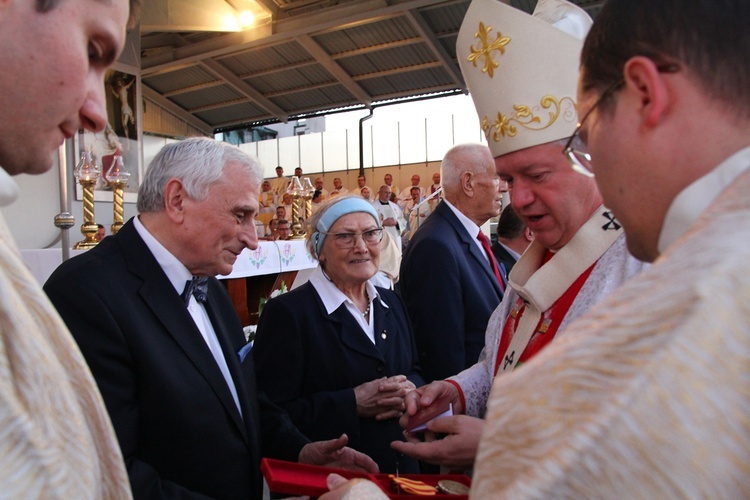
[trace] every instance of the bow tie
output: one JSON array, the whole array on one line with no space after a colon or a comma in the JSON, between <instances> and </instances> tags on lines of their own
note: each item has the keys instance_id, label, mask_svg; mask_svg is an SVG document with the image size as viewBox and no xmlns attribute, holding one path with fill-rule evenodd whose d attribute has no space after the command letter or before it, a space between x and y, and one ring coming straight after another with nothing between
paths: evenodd
<instances>
[{"instance_id":1,"label":"bow tie","mask_svg":"<svg viewBox=\"0 0 750 500\"><path fill-rule=\"evenodd\" d=\"M208 285L207 286L208 278L206 277L193 277L192 280L188 280L181 295L186 304L188 303L191 295L194 295L198 302L205 303L207 299Z\"/></svg>"}]
</instances>

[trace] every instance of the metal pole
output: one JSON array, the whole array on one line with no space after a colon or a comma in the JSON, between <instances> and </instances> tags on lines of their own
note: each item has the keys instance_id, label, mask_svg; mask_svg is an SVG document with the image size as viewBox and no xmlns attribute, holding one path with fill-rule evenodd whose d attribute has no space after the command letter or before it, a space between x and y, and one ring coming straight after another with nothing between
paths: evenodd
<instances>
[{"instance_id":1,"label":"metal pole","mask_svg":"<svg viewBox=\"0 0 750 500\"><path fill-rule=\"evenodd\" d=\"M64 145L58 149L58 159L60 202L60 208L61 212L55 216L54 221L55 226L61 229L61 240L62 258L64 262L70 258L70 237L68 229L75 225L75 219L71 212L71 202L68 188L69 184L69 171L75 167L75 143L73 139L67 139Z\"/></svg>"},{"instance_id":2,"label":"metal pole","mask_svg":"<svg viewBox=\"0 0 750 500\"><path fill-rule=\"evenodd\" d=\"M364 176L364 163L363 140L363 122L373 117L373 109L371 108L368 115L364 117L359 120L359 175Z\"/></svg>"}]
</instances>

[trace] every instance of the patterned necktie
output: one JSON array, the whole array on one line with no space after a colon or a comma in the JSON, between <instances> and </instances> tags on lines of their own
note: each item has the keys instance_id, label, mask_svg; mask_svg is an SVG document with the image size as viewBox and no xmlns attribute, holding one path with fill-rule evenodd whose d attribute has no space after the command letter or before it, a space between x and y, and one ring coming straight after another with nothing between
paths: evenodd
<instances>
[{"instance_id":1,"label":"patterned necktie","mask_svg":"<svg viewBox=\"0 0 750 500\"><path fill-rule=\"evenodd\" d=\"M184 290L181 295L186 304L188 303L191 295L194 295L198 302L205 303L207 299L208 277L198 277L194 276L191 280L186 281L186 284Z\"/></svg>"},{"instance_id":2,"label":"patterned necktie","mask_svg":"<svg viewBox=\"0 0 750 500\"><path fill-rule=\"evenodd\" d=\"M503 293L505 292L505 284L501 276L497 262L491 250L490 246L489 241L485 234L480 230L477 236L477 238L480 242L488 258L493 272L498 282Z\"/></svg>"}]
</instances>

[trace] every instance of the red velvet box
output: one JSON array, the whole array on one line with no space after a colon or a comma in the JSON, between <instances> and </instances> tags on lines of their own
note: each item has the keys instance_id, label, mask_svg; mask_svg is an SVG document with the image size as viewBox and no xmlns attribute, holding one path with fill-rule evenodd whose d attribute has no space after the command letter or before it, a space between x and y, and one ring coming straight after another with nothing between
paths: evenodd
<instances>
[{"instance_id":1,"label":"red velvet box","mask_svg":"<svg viewBox=\"0 0 750 500\"><path fill-rule=\"evenodd\" d=\"M312 497L317 497L327 492L326 479L330 473L336 473L347 478L368 478L378 485L390 499L413 499L421 496L396 492L388 474L369 474L331 468L263 458L261 465L261 469L271 492L294 495L308 495ZM436 486L441 479L450 479L470 487L471 482L470 478L464 475L451 474L447 475L435 475L405 474L402 477L421 481L429 485ZM449 495L439 493L426 498L439 499L464 500L468 499L468 495Z\"/></svg>"}]
</instances>

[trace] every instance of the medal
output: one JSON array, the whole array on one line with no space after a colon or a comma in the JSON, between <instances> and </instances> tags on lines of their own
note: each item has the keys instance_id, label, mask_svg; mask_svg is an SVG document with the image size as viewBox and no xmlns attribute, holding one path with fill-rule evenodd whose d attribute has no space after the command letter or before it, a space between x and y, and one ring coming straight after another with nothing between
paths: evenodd
<instances>
[{"instance_id":1,"label":"medal","mask_svg":"<svg viewBox=\"0 0 750 500\"><path fill-rule=\"evenodd\" d=\"M438 491L450 495L468 495L469 491L469 487L463 484L456 481L450 480L439 480L437 487Z\"/></svg>"}]
</instances>

